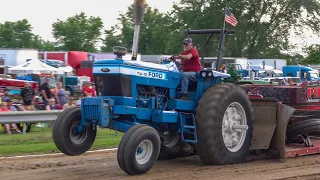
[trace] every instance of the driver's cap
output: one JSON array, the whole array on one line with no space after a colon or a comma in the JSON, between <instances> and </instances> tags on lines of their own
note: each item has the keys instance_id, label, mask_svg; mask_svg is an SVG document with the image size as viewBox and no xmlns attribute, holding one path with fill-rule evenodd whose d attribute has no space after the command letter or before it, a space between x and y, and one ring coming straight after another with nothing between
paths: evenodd
<instances>
[{"instance_id":1,"label":"driver's cap","mask_svg":"<svg viewBox=\"0 0 320 180\"><path fill-rule=\"evenodd\" d=\"M192 43L192 39L190 38L186 38L185 40L184 38L184 43L191 44Z\"/></svg>"}]
</instances>

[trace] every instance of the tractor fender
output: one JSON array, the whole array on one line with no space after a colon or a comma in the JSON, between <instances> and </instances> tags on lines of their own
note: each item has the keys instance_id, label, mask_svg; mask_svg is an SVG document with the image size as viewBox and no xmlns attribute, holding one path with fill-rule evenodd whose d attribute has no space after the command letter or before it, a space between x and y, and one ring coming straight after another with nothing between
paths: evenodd
<instances>
[{"instance_id":1,"label":"tractor fender","mask_svg":"<svg viewBox=\"0 0 320 180\"><path fill-rule=\"evenodd\" d=\"M249 100L251 100L253 111L254 120L253 123L253 134L252 141L251 150L263 150L261 149L269 150L273 150L277 151L277 153L280 159L285 159L285 147L286 131L288 122L292 114L294 113L295 109L287 105L283 104L272 98L253 98Z\"/></svg>"}]
</instances>

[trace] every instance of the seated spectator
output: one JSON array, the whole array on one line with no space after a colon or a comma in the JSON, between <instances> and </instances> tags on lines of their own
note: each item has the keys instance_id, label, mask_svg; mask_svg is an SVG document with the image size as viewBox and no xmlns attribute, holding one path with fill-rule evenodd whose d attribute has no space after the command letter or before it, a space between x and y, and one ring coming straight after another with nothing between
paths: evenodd
<instances>
[{"instance_id":1,"label":"seated spectator","mask_svg":"<svg viewBox=\"0 0 320 180\"><path fill-rule=\"evenodd\" d=\"M289 80L289 85L292 86L294 86L295 85L292 79Z\"/></svg>"},{"instance_id":2,"label":"seated spectator","mask_svg":"<svg viewBox=\"0 0 320 180\"><path fill-rule=\"evenodd\" d=\"M4 93L2 97L1 98L2 102L6 102L9 98L10 100L9 93L9 89L6 88L4 91Z\"/></svg>"},{"instance_id":3,"label":"seated spectator","mask_svg":"<svg viewBox=\"0 0 320 180\"><path fill-rule=\"evenodd\" d=\"M4 95L1 91L0 93L0 105L2 102L2 96Z\"/></svg>"},{"instance_id":4,"label":"seated spectator","mask_svg":"<svg viewBox=\"0 0 320 180\"><path fill-rule=\"evenodd\" d=\"M74 107L75 105L73 101L74 100L71 96L68 100L68 101L65 105L64 103L63 110L71 107Z\"/></svg>"},{"instance_id":5,"label":"seated spectator","mask_svg":"<svg viewBox=\"0 0 320 180\"><path fill-rule=\"evenodd\" d=\"M18 133L20 134L22 133L20 129L18 128L16 124L11 124L11 128L10 127L10 125L9 124L5 124L4 127L5 130L7 134L12 134L11 129L12 128L14 130ZM8 108L8 104L6 102L2 102L0 105L0 113L3 112L10 112L10 110Z\"/></svg>"},{"instance_id":6,"label":"seated spectator","mask_svg":"<svg viewBox=\"0 0 320 180\"><path fill-rule=\"evenodd\" d=\"M50 98L52 99L49 99L49 103L46 107L46 110L54 110L58 109L57 105L56 104L56 100L54 98Z\"/></svg>"},{"instance_id":7,"label":"seated spectator","mask_svg":"<svg viewBox=\"0 0 320 180\"><path fill-rule=\"evenodd\" d=\"M6 103L7 101L7 108L11 111L18 111L16 107L12 105L12 103L11 99L7 99Z\"/></svg>"}]
</instances>

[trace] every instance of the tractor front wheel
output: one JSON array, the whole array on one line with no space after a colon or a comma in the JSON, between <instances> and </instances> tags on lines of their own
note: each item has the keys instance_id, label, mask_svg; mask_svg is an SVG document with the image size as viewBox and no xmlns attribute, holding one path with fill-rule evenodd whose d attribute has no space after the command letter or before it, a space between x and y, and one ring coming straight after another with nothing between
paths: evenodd
<instances>
[{"instance_id":1,"label":"tractor front wheel","mask_svg":"<svg viewBox=\"0 0 320 180\"><path fill-rule=\"evenodd\" d=\"M210 87L203 95L199 102L196 112L196 125L198 138L198 142L196 145L197 152L201 159L206 164L221 164L219 165L237 163L244 161L250 150L252 134L253 113L250 100L242 87L232 84L224 83Z\"/></svg>"},{"instance_id":2,"label":"tractor front wheel","mask_svg":"<svg viewBox=\"0 0 320 180\"><path fill-rule=\"evenodd\" d=\"M96 125L91 124L83 127L82 131L79 131L79 128L81 120L81 111L80 107L73 107L65 110L59 115L53 127L53 139L58 149L63 153L67 155L73 156L82 154L90 149L95 139L97 130Z\"/></svg>"},{"instance_id":3,"label":"tractor front wheel","mask_svg":"<svg viewBox=\"0 0 320 180\"><path fill-rule=\"evenodd\" d=\"M149 171L153 166L157 159L159 155L161 143L159 133L153 128L147 125L138 124L131 127L124 135L119 145L117 155L118 163L121 169L125 172L130 175L137 175L145 173Z\"/></svg>"}]
</instances>

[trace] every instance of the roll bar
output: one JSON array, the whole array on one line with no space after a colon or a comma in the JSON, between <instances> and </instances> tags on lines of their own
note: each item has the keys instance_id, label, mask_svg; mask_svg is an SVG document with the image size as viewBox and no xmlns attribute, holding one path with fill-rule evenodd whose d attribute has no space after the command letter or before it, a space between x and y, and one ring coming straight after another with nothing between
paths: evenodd
<instances>
[{"instance_id":1,"label":"roll bar","mask_svg":"<svg viewBox=\"0 0 320 180\"><path fill-rule=\"evenodd\" d=\"M189 36L192 34L210 34L206 41L201 48L200 51L202 51L200 54L203 52L204 48L208 43L215 33L216 34L220 34L220 36L218 48L218 52L216 65L216 69L217 71L220 66L219 62L220 64L222 57L222 55L221 50L223 53L223 51L225 36L229 34L230 35L231 35L235 34L235 30L228 30L224 28L218 29L208 29L196 30L192 30L189 28L185 30L185 38L191 37ZM202 55L201 59L201 63L203 66L204 62L204 58Z\"/></svg>"},{"instance_id":2,"label":"roll bar","mask_svg":"<svg viewBox=\"0 0 320 180\"><path fill-rule=\"evenodd\" d=\"M224 34L235 34L235 30L219 29L208 29L196 30L192 30L189 28L185 30L185 37L188 37L188 35L195 34L219 34L223 32L224 30Z\"/></svg>"}]
</instances>

